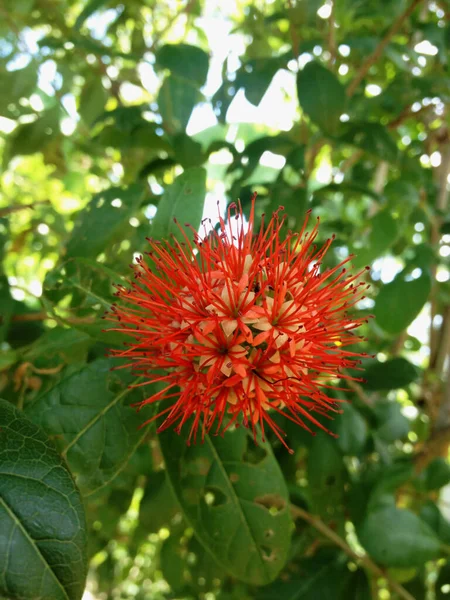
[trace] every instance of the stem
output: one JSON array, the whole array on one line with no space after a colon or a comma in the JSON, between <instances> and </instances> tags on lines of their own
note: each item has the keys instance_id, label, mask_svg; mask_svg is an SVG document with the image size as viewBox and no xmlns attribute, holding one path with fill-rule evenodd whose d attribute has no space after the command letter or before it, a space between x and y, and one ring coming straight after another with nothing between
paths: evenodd
<instances>
[{"instance_id":1,"label":"stem","mask_svg":"<svg viewBox=\"0 0 450 600\"><path fill-rule=\"evenodd\" d=\"M352 97L361 81L363 80L372 65L375 64L392 38L400 29L405 21L413 12L422 0L413 0L409 6L396 20L383 38L373 52L362 64L359 70L348 87L346 92L348 97Z\"/></svg>"},{"instance_id":2,"label":"stem","mask_svg":"<svg viewBox=\"0 0 450 600\"><path fill-rule=\"evenodd\" d=\"M336 60L337 51L336 42L335 19L335 4L337 0L333 0L331 6L331 11L330 15L328 19L328 40L327 44L330 55L329 62L330 66L333 66Z\"/></svg>"},{"instance_id":3,"label":"stem","mask_svg":"<svg viewBox=\"0 0 450 600\"><path fill-rule=\"evenodd\" d=\"M404 600L415 600L399 583L389 577L389 575L385 572L366 554L361 556L351 549L349 545L335 532L331 529L318 517L311 514L299 507L291 504L291 513L294 519L301 518L307 522L345 552L348 556L364 565L370 571L377 576L385 579L390 587L398 596Z\"/></svg>"}]
</instances>

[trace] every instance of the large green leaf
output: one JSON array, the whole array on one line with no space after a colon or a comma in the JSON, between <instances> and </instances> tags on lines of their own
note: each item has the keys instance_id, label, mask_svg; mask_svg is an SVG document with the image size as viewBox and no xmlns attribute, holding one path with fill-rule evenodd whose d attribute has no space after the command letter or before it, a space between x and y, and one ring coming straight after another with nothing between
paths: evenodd
<instances>
[{"instance_id":1,"label":"large green leaf","mask_svg":"<svg viewBox=\"0 0 450 600\"><path fill-rule=\"evenodd\" d=\"M353 266L356 268L369 264L376 258L380 256L391 247L397 238L399 233L398 226L398 221L391 216L388 210L382 210L371 220L371 228L366 246L361 249L355 251L356 255L352 262Z\"/></svg>"},{"instance_id":2,"label":"large green leaf","mask_svg":"<svg viewBox=\"0 0 450 600\"><path fill-rule=\"evenodd\" d=\"M389 132L388 129L379 123L371 122L363 122L349 125L347 132L341 137L341 141L352 144L359 148L384 160L395 161L398 156L398 149L396 143Z\"/></svg>"},{"instance_id":3,"label":"large green leaf","mask_svg":"<svg viewBox=\"0 0 450 600\"><path fill-rule=\"evenodd\" d=\"M374 362L367 367L364 374L366 381L364 386L371 390L394 389L405 387L417 379L420 373L419 369L403 357L397 357L385 362Z\"/></svg>"},{"instance_id":4,"label":"large green leaf","mask_svg":"<svg viewBox=\"0 0 450 600\"><path fill-rule=\"evenodd\" d=\"M340 115L344 113L346 101L345 90L335 75L325 67L318 62L312 61L307 64L302 71L299 72L297 78L297 89L300 106L305 113L309 116L312 121L322 129L324 133L331 134L336 134L340 124Z\"/></svg>"},{"instance_id":5,"label":"large green leaf","mask_svg":"<svg viewBox=\"0 0 450 600\"><path fill-rule=\"evenodd\" d=\"M95 258L100 253L105 250L108 245L122 235L125 227L140 205L144 198L144 188L136 184L125 189L121 188L111 188L95 195L86 208L82 211L67 243L66 252L66 257L90 257Z\"/></svg>"},{"instance_id":6,"label":"large green leaf","mask_svg":"<svg viewBox=\"0 0 450 600\"><path fill-rule=\"evenodd\" d=\"M95 340L106 342L109 346L114 345L122 345L125 340L124 334L110 330L116 328L117 324L106 321L101 318L114 301L115 284L126 284L122 276L101 263L82 257L68 260L59 267L50 272L46 278L44 287L45 297L49 303L55 304L70 296L70 310L75 311L80 318L68 321L72 328L83 332ZM44 337L44 343L51 336L53 345L59 343L59 338L50 333ZM67 332L63 335L74 343L76 334ZM36 348L32 348L39 350L40 345L37 341ZM60 319L64 322L64 318L60 315ZM69 350L72 355L74 350Z\"/></svg>"},{"instance_id":7,"label":"large green leaf","mask_svg":"<svg viewBox=\"0 0 450 600\"><path fill-rule=\"evenodd\" d=\"M86 539L84 510L79 493L65 464L46 435L21 412L4 400L0 400L0 595L13 599L79 600L83 593L86 574Z\"/></svg>"},{"instance_id":8,"label":"large green leaf","mask_svg":"<svg viewBox=\"0 0 450 600\"><path fill-rule=\"evenodd\" d=\"M429 275L425 271L418 278L408 281L400 274L390 283L383 286L376 298L374 312L377 323L387 332L393 334L398 334L405 330L420 312L427 300L431 289L431 280Z\"/></svg>"},{"instance_id":9,"label":"large green leaf","mask_svg":"<svg viewBox=\"0 0 450 600\"><path fill-rule=\"evenodd\" d=\"M291 520L288 505L288 496L285 482L268 444L256 446L245 429L239 429L219 437L205 436L205 443L187 446L187 426L179 437L172 430L161 434L159 439L166 466L168 477L185 516L200 541L222 567L236 578L258 586L273 581L285 563L290 544Z\"/></svg>"},{"instance_id":10,"label":"large green leaf","mask_svg":"<svg viewBox=\"0 0 450 600\"><path fill-rule=\"evenodd\" d=\"M156 53L157 66L168 69L174 74L192 81L196 83L199 87L205 83L208 71L209 61L208 54L200 48L188 44L183 43L179 44L167 44L162 46Z\"/></svg>"},{"instance_id":11,"label":"large green leaf","mask_svg":"<svg viewBox=\"0 0 450 600\"><path fill-rule=\"evenodd\" d=\"M181 241L185 241L179 227L183 227L188 237L192 239L192 233L184 224L189 223L194 229L198 229L202 215L206 192L206 172L203 168L197 167L189 169L176 178L173 184L167 188L159 203L157 213L152 222L151 235L157 239L168 239L172 234ZM176 218L178 225L174 222Z\"/></svg>"},{"instance_id":12,"label":"large green leaf","mask_svg":"<svg viewBox=\"0 0 450 600\"><path fill-rule=\"evenodd\" d=\"M144 409L138 413L129 405L144 400L150 386L129 389L133 379L127 369L111 371L111 367L117 366L118 361L111 359L99 359L74 372L69 372L68 376L63 378L51 389L40 396L27 410L27 415L50 435L55 437L59 446L84 494L92 493L110 482L125 466L146 435L147 429L138 427L152 414L152 409Z\"/></svg>"},{"instance_id":13,"label":"large green leaf","mask_svg":"<svg viewBox=\"0 0 450 600\"><path fill-rule=\"evenodd\" d=\"M437 536L429 526L413 513L407 510L399 509L394 506L380 508L369 514L358 531L358 537L361 543L373 559L380 564L391 567L406 568L413 566L422 566L426 561L435 559L439 556L441 543Z\"/></svg>"},{"instance_id":14,"label":"large green leaf","mask_svg":"<svg viewBox=\"0 0 450 600\"><path fill-rule=\"evenodd\" d=\"M11 104L18 103L21 98L27 98L31 95L35 88L37 83L37 65L32 61L28 66L22 69L10 71L2 69L0 72L0 114L7 117L12 117L15 109L11 110Z\"/></svg>"},{"instance_id":15,"label":"large green leaf","mask_svg":"<svg viewBox=\"0 0 450 600\"><path fill-rule=\"evenodd\" d=\"M346 472L342 457L335 440L323 432L318 432L314 438L308 453L307 475L309 486L309 492L311 496L311 503L314 508L314 512L326 519L334 517L343 509L343 502L344 486L346 479Z\"/></svg>"},{"instance_id":16,"label":"large green leaf","mask_svg":"<svg viewBox=\"0 0 450 600\"><path fill-rule=\"evenodd\" d=\"M30 123L26 123L19 125L9 137L3 155L3 164L6 169L11 159L18 155L29 155L43 150L48 144L59 132L59 123L60 111L58 106L41 113L36 120Z\"/></svg>"},{"instance_id":17,"label":"large green leaf","mask_svg":"<svg viewBox=\"0 0 450 600\"><path fill-rule=\"evenodd\" d=\"M171 133L181 132L185 130L195 105L199 102L202 97L195 84L187 79L172 74L166 77L159 91L158 98L158 104L161 116L167 129Z\"/></svg>"},{"instance_id":18,"label":"large green leaf","mask_svg":"<svg viewBox=\"0 0 450 600\"><path fill-rule=\"evenodd\" d=\"M92 78L87 80L84 85L80 97L78 111L85 123L90 127L103 112L107 99L107 94L102 82L101 77L93 76Z\"/></svg>"},{"instance_id":19,"label":"large green leaf","mask_svg":"<svg viewBox=\"0 0 450 600\"><path fill-rule=\"evenodd\" d=\"M355 576L360 574L358 570L351 579L346 563L341 554L332 549L325 549L320 551L313 557L303 558L298 565L298 575L293 574L290 581L286 576L285 580L280 579L268 586L261 589L257 595L257 600L349 600L366 600L362 595L353 595L358 584ZM352 588L352 595L343 595L344 587L351 582L355 584L355 588Z\"/></svg>"},{"instance_id":20,"label":"large green leaf","mask_svg":"<svg viewBox=\"0 0 450 600\"><path fill-rule=\"evenodd\" d=\"M360 413L350 404L344 404L342 407L344 413L336 418L336 433L338 434L337 445L342 452L347 455L359 455L363 450L366 443L368 432L367 423Z\"/></svg>"}]
</instances>

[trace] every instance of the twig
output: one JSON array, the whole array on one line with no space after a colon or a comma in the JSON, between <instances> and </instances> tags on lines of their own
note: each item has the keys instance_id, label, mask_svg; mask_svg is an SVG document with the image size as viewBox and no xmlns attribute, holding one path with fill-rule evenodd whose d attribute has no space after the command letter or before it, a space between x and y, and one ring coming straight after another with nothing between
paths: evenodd
<instances>
[{"instance_id":1,"label":"twig","mask_svg":"<svg viewBox=\"0 0 450 600\"><path fill-rule=\"evenodd\" d=\"M335 4L337 0L333 0L331 6L331 11L330 15L328 19L328 39L327 43L328 49L330 55L329 62L330 66L334 65L336 58L337 52L336 43L335 20Z\"/></svg>"},{"instance_id":2,"label":"twig","mask_svg":"<svg viewBox=\"0 0 450 600\"><path fill-rule=\"evenodd\" d=\"M294 26L292 17L290 20L289 31L291 39L292 47L293 54L296 60L298 59L299 55L299 41L297 33L297 31ZM292 11L293 9L293 4L292 0L288 0L288 5L290 10Z\"/></svg>"},{"instance_id":3,"label":"twig","mask_svg":"<svg viewBox=\"0 0 450 600\"><path fill-rule=\"evenodd\" d=\"M25 209L29 209L33 210L36 205L50 204L50 200L47 200L43 201L36 201L35 203L26 205L13 205L5 208L1 208L0 211L0 218L7 216L9 214L20 211Z\"/></svg>"},{"instance_id":4,"label":"twig","mask_svg":"<svg viewBox=\"0 0 450 600\"><path fill-rule=\"evenodd\" d=\"M398 32L405 21L413 12L422 0L413 0L409 6L396 20L375 49L366 59L362 64L359 70L349 85L346 92L348 97L352 97L361 81L363 80L372 65L375 64L394 35Z\"/></svg>"},{"instance_id":5,"label":"twig","mask_svg":"<svg viewBox=\"0 0 450 600\"><path fill-rule=\"evenodd\" d=\"M313 515L298 506L291 505L291 513L294 519L301 518L307 522L345 552L349 556L362 564L375 575L385 579L390 587L398 596L404 600L416 600L399 583L394 580L375 563L372 560L367 554L360 555L350 548L350 546L335 532L326 525L320 518Z\"/></svg>"},{"instance_id":6,"label":"twig","mask_svg":"<svg viewBox=\"0 0 450 600\"><path fill-rule=\"evenodd\" d=\"M361 401L365 404L372 407L372 403L369 397L365 392L361 385L360 385L355 381L351 379L346 379L346 383L357 395Z\"/></svg>"},{"instance_id":7,"label":"twig","mask_svg":"<svg viewBox=\"0 0 450 600\"><path fill-rule=\"evenodd\" d=\"M424 470L433 459L440 456L446 455L448 446L450 443L450 423L448 426L434 432L428 440L427 440L423 449L415 455L413 461L417 472Z\"/></svg>"},{"instance_id":8,"label":"twig","mask_svg":"<svg viewBox=\"0 0 450 600\"><path fill-rule=\"evenodd\" d=\"M446 210L448 202L447 178L450 172L450 143L447 143L444 149L441 153L442 157L442 162L438 171L439 187L438 196L436 200L436 209L443 214ZM438 349L438 334L433 325L434 318L437 314L437 298L436 265L431 265L431 273L433 285L430 296L430 319L431 319L429 336L430 356L430 368L434 366ZM439 242L440 236L440 229L442 221L442 217L438 215L432 220L431 237L431 242L432 246L436 246Z\"/></svg>"},{"instance_id":9,"label":"twig","mask_svg":"<svg viewBox=\"0 0 450 600\"><path fill-rule=\"evenodd\" d=\"M344 173L348 170L363 156L364 152L363 150L359 149L358 149L349 157L344 161L340 167L340 172Z\"/></svg>"}]
</instances>

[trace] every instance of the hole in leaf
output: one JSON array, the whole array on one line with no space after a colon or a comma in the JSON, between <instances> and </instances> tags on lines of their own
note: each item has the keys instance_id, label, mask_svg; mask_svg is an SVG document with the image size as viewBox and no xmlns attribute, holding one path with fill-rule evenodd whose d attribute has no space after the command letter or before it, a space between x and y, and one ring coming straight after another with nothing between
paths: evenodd
<instances>
[{"instance_id":1,"label":"hole in leaf","mask_svg":"<svg viewBox=\"0 0 450 600\"><path fill-rule=\"evenodd\" d=\"M266 495L255 498L255 503L260 505L267 509L272 516L276 516L279 512L285 509L286 505L285 499L280 496L276 494L266 494Z\"/></svg>"},{"instance_id":2,"label":"hole in leaf","mask_svg":"<svg viewBox=\"0 0 450 600\"><path fill-rule=\"evenodd\" d=\"M264 460L267 455L267 451L259 446L253 445L254 444L249 444L243 456L243 461L254 465L258 464Z\"/></svg>"},{"instance_id":3,"label":"hole in leaf","mask_svg":"<svg viewBox=\"0 0 450 600\"><path fill-rule=\"evenodd\" d=\"M264 536L266 539L270 539L274 535L274 531L271 529L269 529L264 532Z\"/></svg>"},{"instance_id":4,"label":"hole in leaf","mask_svg":"<svg viewBox=\"0 0 450 600\"><path fill-rule=\"evenodd\" d=\"M228 502L228 498L219 488L215 487L206 487L204 491L204 495L203 497L205 502L208 506L215 507L220 506Z\"/></svg>"},{"instance_id":5,"label":"hole in leaf","mask_svg":"<svg viewBox=\"0 0 450 600\"><path fill-rule=\"evenodd\" d=\"M270 562L274 561L276 557L276 552L268 546L262 545L261 544L260 548L263 560Z\"/></svg>"}]
</instances>

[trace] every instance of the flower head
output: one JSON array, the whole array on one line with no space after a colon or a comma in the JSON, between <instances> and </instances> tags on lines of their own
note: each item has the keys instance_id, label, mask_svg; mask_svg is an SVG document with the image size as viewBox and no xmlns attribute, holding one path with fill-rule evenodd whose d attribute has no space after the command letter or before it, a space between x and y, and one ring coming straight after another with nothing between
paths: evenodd
<instances>
[{"instance_id":1,"label":"flower head","mask_svg":"<svg viewBox=\"0 0 450 600\"><path fill-rule=\"evenodd\" d=\"M154 418L165 416L158 432L175 425L178 433L185 424L190 428L189 442L200 429L202 437L212 429L216 433L238 424L252 428L255 438L258 425L264 438L265 427L270 427L285 445L283 432L273 418L274 413L280 413L309 431L311 425L327 430L315 416L340 411L336 399L329 396L338 379L352 378L344 370L356 365L362 355L347 349L362 339L352 332L363 322L346 312L361 298L366 283L356 283L361 273L350 275L344 266L351 256L334 268L322 269L322 259L332 243L331 238L319 249L313 243L318 233L318 222L309 234L307 228L309 213L300 232L290 232L282 239L283 218L276 211L267 226L263 223L258 233L254 232L254 195L248 227L244 221L241 207L229 206L227 222L220 218L220 227L202 239L196 232L192 244L185 234L184 241L158 242L150 240L150 265L140 256L135 267L135 281L127 288L118 285L119 305L113 306L107 318L120 322L117 330L133 337L124 350L112 350L113 355L128 359L134 370L145 377L144 383L159 382L160 390L142 402L140 406L164 400L162 409Z\"/></svg>"}]
</instances>

